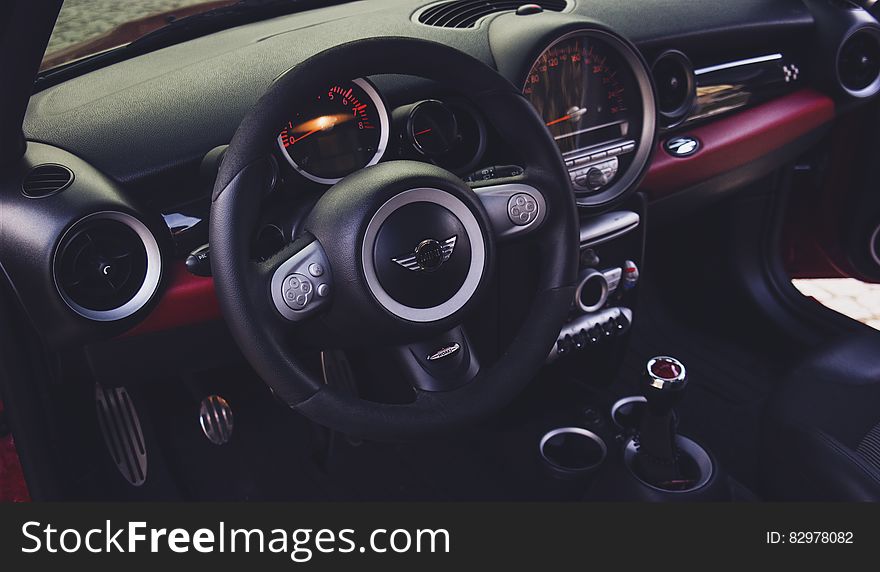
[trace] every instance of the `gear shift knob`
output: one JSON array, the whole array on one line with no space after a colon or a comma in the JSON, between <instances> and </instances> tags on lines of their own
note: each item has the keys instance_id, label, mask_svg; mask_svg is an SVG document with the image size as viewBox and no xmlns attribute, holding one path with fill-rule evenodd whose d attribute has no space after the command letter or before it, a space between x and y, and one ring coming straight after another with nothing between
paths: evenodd
<instances>
[{"instance_id":1,"label":"gear shift knob","mask_svg":"<svg viewBox=\"0 0 880 572\"><path fill-rule=\"evenodd\" d=\"M677 359L666 356L659 356L650 359L647 364L642 383L642 392L647 401L648 407L651 413L660 416L669 414L682 397L688 383L686 370L683 364Z\"/></svg>"}]
</instances>

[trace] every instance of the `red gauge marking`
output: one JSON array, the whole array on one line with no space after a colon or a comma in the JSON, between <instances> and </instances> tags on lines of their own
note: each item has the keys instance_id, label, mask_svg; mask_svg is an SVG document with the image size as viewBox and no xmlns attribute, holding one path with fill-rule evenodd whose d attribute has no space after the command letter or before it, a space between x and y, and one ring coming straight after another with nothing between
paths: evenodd
<instances>
[{"instance_id":1,"label":"red gauge marking","mask_svg":"<svg viewBox=\"0 0 880 572\"><path fill-rule=\"evenodd\" d=\"M431 132L432 130L431 128L427 128L414 134L416 136L418 136L426 134Z\"/></svg>"}]
</instances>

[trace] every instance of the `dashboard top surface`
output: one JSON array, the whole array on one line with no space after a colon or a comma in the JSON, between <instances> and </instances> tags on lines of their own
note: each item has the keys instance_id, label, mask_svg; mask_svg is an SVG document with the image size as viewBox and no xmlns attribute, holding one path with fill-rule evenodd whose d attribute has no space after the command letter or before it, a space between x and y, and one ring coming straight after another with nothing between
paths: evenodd
<instances>
[{"instance_id":1,"label":"dashboard top surface","mask_svg":"<svg viewBox=\"0 0 880 572\"><path fill-rule=\"evenodd\" d=\"M431 3L424 0L365 0L276 18L223 31L111 65L40 91L32 97L24 127L27 139L55 145L79 155L116 180L127 184L199 159L211 148L228 142L242 118L277 76L311 55L338 44L374 36L404 36L433 40L452 46L504 71L506 66L498 66L499 57L526 65L539 46L525 46L521 54L493 53L489 28L499 29L521 17L507 13L486 18L474 29L461 30L432 27L414 22L412 15L420 8ZM632 40L644 52L670 45L685 47L711 39L715 50L735 53L785 33L810 29L814 18L800 0L740 0L736 2L672 0L621 2L617 0L569 1L568 16L599 22ZM389 91L408 89L406 81L378 86ZM549 13L526 18L554 18L558 15ZM444 65L440 62L425 62L425 66ZM516 84L522 78L508 77Z\"/></svg>"}]
</instances>

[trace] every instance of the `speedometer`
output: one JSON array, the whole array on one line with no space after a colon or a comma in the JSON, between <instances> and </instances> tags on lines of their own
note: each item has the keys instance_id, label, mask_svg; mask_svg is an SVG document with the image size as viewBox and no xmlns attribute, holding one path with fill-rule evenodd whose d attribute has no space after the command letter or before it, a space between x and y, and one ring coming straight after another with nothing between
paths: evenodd
<instances>
[{"instance_id":1,"label":"speedometer","mask_svg":"<svg viewBox=\"0 0 880 572\"><path fill-rule=\"evenodd\" d=\"M646 163L651 149L655 129L653 92L644 62L630 45L614 35L597 30L588 30L564 36L545 49L531 67L525 79L523 92L540 114L562 153L570 173L573 186L582 204L596 204L612 199L632 185Z\"/></svg>"},{"instance_id":2,"label":"speedometer","mask_svg":"<svg viewBox=\"0 0 880 572\"><path fill-rule=\"evenodd\" d=\"M376 89L366 80L362 78L332 85L312 99L294 109L288 122L281 131L277 139L280 150L290 165L308 179L323 184L334 184L347 175L367 166L375 164L382 158L389 138L389 121L386 108Z\"/></svg>"},{"instance_id":3,"label":"speedometer","mask_svg":"<svg viewBox=\"0 0 880 572\"><path fill-rule=\"evenodd\" d=\"M584 36L574 36L547 49L533 66L523 91L545 119L547 125L563 152L585 147L591 143L600 141L605 132L625 137L632 126L641 120L641 106L633 75L621 61L621 57L601 40Z\"/></svg>"}]
</instances>

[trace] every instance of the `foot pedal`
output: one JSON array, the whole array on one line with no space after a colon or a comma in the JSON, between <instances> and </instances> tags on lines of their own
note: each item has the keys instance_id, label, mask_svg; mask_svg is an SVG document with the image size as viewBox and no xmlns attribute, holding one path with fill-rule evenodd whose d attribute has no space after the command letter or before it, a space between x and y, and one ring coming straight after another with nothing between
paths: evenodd
<instances>
[{"instance_id":1,"label":"foot pedal","mask_svg":"<svg viewBox=\"0 0 880 572\"><path fill-rule=\"evenodd\" d=\"M97 415L106 446L119 472L132 486L139 487L145 482L147 474L147 457L142 429L134 404L124 387L106 389L96 384L95 394Z\"/></svg>"},{"instance_id":2,"label":"foot pedal","mask_svg":"<svg viewBox=\"0 0 880 572\"><path fill-rule=\"evenodd\" d=\"M200 408L199 420L203 433L210 442L216 445L225 445L231 438L234 426L234 419L232 410L227 401L222 397L218 395L211 395L202 400Z\"/></svg>"}]
</instances>

